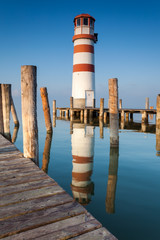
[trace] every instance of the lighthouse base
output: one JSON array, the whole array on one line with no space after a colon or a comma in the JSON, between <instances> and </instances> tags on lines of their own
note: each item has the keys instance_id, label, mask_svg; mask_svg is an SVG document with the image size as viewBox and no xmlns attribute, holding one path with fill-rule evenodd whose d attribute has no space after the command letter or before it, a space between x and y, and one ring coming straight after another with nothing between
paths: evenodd
<instances>
[{"instance_id":1,"label":"lighthouse base","mask_svg":"<svg viewBox=\"0 0 160 240\"><path fill-rule=\"evenodd\" d=\"M94 108L95 106L95 99L93 99L93 101L91 105L87 106L86 103L86 99L84 98L73 98L73 108L82 108L89 107Z\"/></svg>"}]
</instances>

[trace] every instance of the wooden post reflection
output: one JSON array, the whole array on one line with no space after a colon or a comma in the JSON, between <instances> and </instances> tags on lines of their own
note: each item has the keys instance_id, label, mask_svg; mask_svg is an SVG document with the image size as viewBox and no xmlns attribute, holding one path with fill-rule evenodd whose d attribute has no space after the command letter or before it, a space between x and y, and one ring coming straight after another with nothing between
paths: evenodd
<instances>
[{"instance_id":1,"label":"wooden post reflection","mask_svg":"<svg viewBox=\"0 0 160 240\"><path fill-rule=\"evenodd\" d=\"M104 136L103 133L103 120L100 120L99 118L99 124L100 134L100 138L104 139L103 138Z\"/></svg>"},{"instance_id":2,"label":"wooden post reflection","mask_svg":"<svg viewBox=\"0 0 160 240\"><path fill-rule=\"evenodd\" d=\"M3 114L2 101L2 97L1 84L0 85L0 133L3 134L4 132L4 127L3 118Z\"/></svg>"},{"instance_id":3,"label":"wooden post reflection","mask_svg":"<svg viewBox=\"0 0 160 240\"><path fill-rule=\"evenodd\" d=\"M157 154L155 155L160 156L160 93L157 97L157 107L156 122L156 148Z\"/></svg>"},{"instance_id":4,"label":"wooden post reflection","mask_svg":"<svg viewBox=\"0 0 160 240\"><path fill-rule=\"evenodd\" d=\"M119 147L110 147L110 158L109 167L108 182L107 187L106 204L106 212L111 214L115 213L115 201L116 191L117 179L118 165L119 151Z\"/></svg>"},{"instance_id":5,"label":"wooden post reflection","mask_svg":"<svg viewBox=\"0 0 160 240\"><path fill-rule=\"evenodd\" d=\"M47 133L46 136L44 149L42 163L42 170L46 173L48 173L48 166L50 158L50 153L52 138L52 133Z\"/></svg>"},{"instance_id":6,"label":"wooden post reflection","mask_svg":"<svg viewBox=\"0 0 160 240\"><path fill-rule=\"evenodd\" d=\"M16 141L19 128L19 124L17 127L16 124L13 131L12 140L11 139L12 143L15 143Z\"/></svg>"}]
</instances>

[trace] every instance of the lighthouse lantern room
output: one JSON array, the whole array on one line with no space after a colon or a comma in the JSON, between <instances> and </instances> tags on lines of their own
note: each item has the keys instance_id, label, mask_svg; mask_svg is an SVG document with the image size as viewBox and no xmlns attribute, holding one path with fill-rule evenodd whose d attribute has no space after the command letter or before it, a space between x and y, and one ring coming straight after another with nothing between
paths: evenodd
<instances>
[{"instance_id":1,"label":"lighthouse lantern room","mask_svg":"<svg viewBox=\"0 0 160 240\"><path fill-rule=\"evenodd\" d=\"M73 107L76 108L95 107L95 78L94 55L94 45L97 41L97 34L94 33L94 27L95 19L91 16L88 14L83 14L76 16L74 19L74 32L73 41L74 45L73 64L73 70L72 87Z\"/></svg>"}]
</instances>

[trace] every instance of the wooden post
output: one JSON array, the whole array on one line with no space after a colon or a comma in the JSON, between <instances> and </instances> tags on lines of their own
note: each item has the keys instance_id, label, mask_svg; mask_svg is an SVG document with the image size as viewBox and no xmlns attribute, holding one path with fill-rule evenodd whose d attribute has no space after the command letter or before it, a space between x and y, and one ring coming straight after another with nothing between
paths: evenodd
<instances>
[{"instance_id":1,"label":"wooden post","mask_svg":"<svg viewBox=\"0 0 160 240\"><path fill-rule=\"evenodd\" d=\"M53 100L53 116L57 117L56 116L57 114L56 105L56 100Z\"/></svg>"},{"instance_id":2,"label":"wooden post","mask_svg":"<svg viewBox=\"0 0 160 240\"><path fill-rule=\"evenodd\" d=\"M108 123L107 122L107 112L104 112L104 124Z\"/></svg>"},{"instance_id":3,"label":"wooden post","mask_svg":"<svg viewBox=\"0 0 160 240\"><path fill-rule=\"evenodd\" d=\"M156 148L157 154L155 155L160 156L160 93L157 97L157 102L156 109L157 107L156 120Z\"/></svg>"},{"instance_id":4,"label":"wooden post","mask_svg":"<svg viewBox=\"0 0 160 240\"><path fill-rule=\"evenodd\" d=\"M42 99L42 103L44 114L45 122L47 133L51 133L52 131L52 125L50 113L50 110L48 98L47 88L45 87L41 88L40 87L41 99Z\"/></svg>"},{"instance_id":5,"label":"wooden post","mask_svg":"<svg viewBox=\"0 0 160 240\"><path fill-rule=\"evenodd\" d=\"M66 113L66 119L69 119L69 110L67 108Z\"/></svg>"},{"instance_id":6,"label":"wooden post","mask_svg":"<svg viewBox=\"0 0 160 240\"><path fill-rule=\"evenodd\" d=\"M130 121L133 121L133 113L130 113Z\"/></svg>"},{"instance_id":7,"label":"wooden post","mask_svg":"<svg viewBox=\"0 0 160 240\"><path fill-rule=\"evenodd\" d=\"M122 99L119 99L119 109L122 109Z\"/></svg>"},{"instance_id":8,"label":"wooden post","mask_svg":"<svg viewBox=\"0 0 160 240\"><path fill-rule=\"evenodd\" d=\"M53 115L53 126L55 129L56 125L56 117L57 116Z\"/></svg>"},{"instance_id":9,"label":"wooden post","mask_svg":"<svg viewBox=\"0 0 160 240\"><path fill-rule=\"evenodd\" d=\"M125 121L125 113L123 109L121 112L121 120L122 122Z\"/></svg>"},{"instance_id":10,"label":"wooden post","mask_svg":"<svg viewBox=\"0 0 160 240\"><path fill-rule=\"evenodd\" d=\"M38 163L38 136L37 115L37 70L36 66L26 65L21 67L21 88L22 108L22 115L23 135L23 145L24 157L26 157L31 158L37 165Z\"/></svg>"},{"instance_id":11,"label":"wooden post","mask_svg":"<svg viewBox=\"0 0 160 240\"><path fill-rule=\"evenodd\" d=\"M103 120L99 119L99 124L100 134L100 138L102 138L102 140L104 136L103 133Z\"/></svg>"},{"instance_id":12,"label":"wooden post","mask_svg":"<svg viewBox=\"0 0 160 240\"><path fill-rule=\"evenodd\" d=\"M149 98L147 96L145 104L145 109L149 109Z\"/></svg>"},{"instance_id":13,"label":"wooden post","mask_svg":"<svg viewBox=\"0 0 160 240\"><path fill-rule=\"evenodd\" d=\"M126 112L126 122L130 121L129 120L129 112Z\"/></svg>"},{"instance_id":14,"label":"wooden post","mask_svg":"<svg viewBox=\"0 0 160 240\"><path fill-rule=\"evenodd\" d=\"M118 165L119 151L119 147L116 148L110 147L110 158L109 165L108 182L107 186L106 203L106 212L111 214L115 213L115 199L116 191L117 179Z\"/></svg>"},{"instance_id":15,"label":"wooden post","mask_svg":"<svg viewBox=\"0 0 160 240\"><path fill-rule=\"evenodd\" d=\"M82 124L84 120L84 110L82 109L80 113L80 117Z\"/></svg>"},{"instance_id":16,"label":"wooden post","mask_svg":"<svg viewBox=\"0 0 160 240\"><path fill-rule=\"evenodd\" d=\"M9 140L11 140L10 127L10 119L11 103L11 84L3 84L1 85L2 93L2 100L3 116L4 132L4 136Z\"/></svg>"},{"instance_id":17,"label":"wooden post","mask_svg":"<svg viewBox=\"0 0 160 240\"><path fill-rule=\"evenodd\" d=\"M119 120L118 103L118 79L116 78L112 78L111 80L110 78L108 82L109 86L109 103L110 121L110 146L113 147L117 147L119 144L119 136L118 132L119 124Z\"/></svg>"},{"instance_id":18,"label":"wooden post","mask_svg":"<svg viewBox=\"0 0 160 240\"><path fill-rule=\"evenodd\" d=\"M52 131L51 133L47 133L46 136L44 149L42 163L42 170L46 173L48 173L48 166L50 158L50 153L52 138Z\"/></svg>"},{"instance_id":19,"label":"wooden post","mask_svg":"<svg viewBox=\"0 0 160 240\"><path fill-rule=\"evenodd\" d=\"M19 123L16 111L12 96L11 97L11 112L14 123L17 128L19 125Z\"/></svg>"},{"instance_id":20,"label":"wooden post","mask_svg":"<svg viewBox=\"0 0 160 240\"><path fill-rule=\"evenodd\" d=\"M104 105L104 98L101 98L100 101L100 109L99 118L102 119L103 119Z\"/></svg>"},{"instance_id":21,"label":"wooden post","mask_svg":"<svg viewBox=\"0 0 160 240\"><path fill-rule=\"evenodd\" d=\"M150 121L151 120L153 120L153 114L149 114ZM153 109L155 107L151 106L150 105L150 109Z\"/></svg>"},{"instance_id":22,"label":"wooden post","mask_svg":"<svg viewBox=\"0 0 160 240\"><path fill-rule=\"evenodd\" d=\"M142 132L146 132L147 126L146 122L142 122L141 125L141 130Z\"/></svg>"},{"instance_id":23,"label":"wooden post","mask_svg":"<svg viewBox=\"0 0 160 240\"><path fill-rule=\"evenodd\" d=\"M86 109L84 109L84 123L87 124L88 120L88 110Z\"/></svg>"},{"instance_id":24,"label":"wooden post","mask_svg":"<svg viewBox=\"0 0 160 240\"><path fill-rule=\"evenodd\" d=\"M70 134L73 134L73 123L70 119Z\"/></svg>"},{"instance_id":25,"label":"wooden post","mask_svg":"<svg viewBox=\"0 0 160 240\"><path fill-rule=\"evenodd\" d=\"M146 111L143 111L142 114L142 123L147 123L148 121L148 116Z\"/></svg>"},{"instance_id":26,"label":"wooden post","mask_svg":"<svg viewBox=\"0 0 160 240\"><path fill-rule=\"evenodd\" d=\"M73 106L73 97L70 97L70 107L72 110Z\"/></svg>"},{"instance_id":27,"label":"wooden post","mask_svg":"<svg viewBox=\"0 0 160 240\"><path fill-rule=\"evenodd\" d=\"M2 96L1 83L0 85L0 132L3 136L4 131L4 127L3 118L3 113L2 100Z\"/></svg>"},{"instance_id":28,"label":"wooden post","mask_svg":"<svg viewBox=\"0 0 160 240\"><path fill-rule=\"evenodd\" d=\"M62 111L62 116L65 117L65 111Z\"/></svg>"}]
</instances>

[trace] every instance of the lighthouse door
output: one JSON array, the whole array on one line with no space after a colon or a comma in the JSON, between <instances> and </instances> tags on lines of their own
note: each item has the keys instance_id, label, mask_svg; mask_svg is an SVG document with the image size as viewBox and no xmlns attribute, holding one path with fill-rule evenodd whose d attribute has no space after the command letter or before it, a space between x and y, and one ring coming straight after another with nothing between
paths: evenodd
<instances>
[{"instance_id":1,"label":"lighthouse door","mask_svg":"<svg viewBox=\"0 0 160 240\"><path fill-rule=\"evenodd\" d=\"M94 91L92 90L86 90L85 93L85 106L88 107L94 107Z\"/></svg>"}]
</instances>

